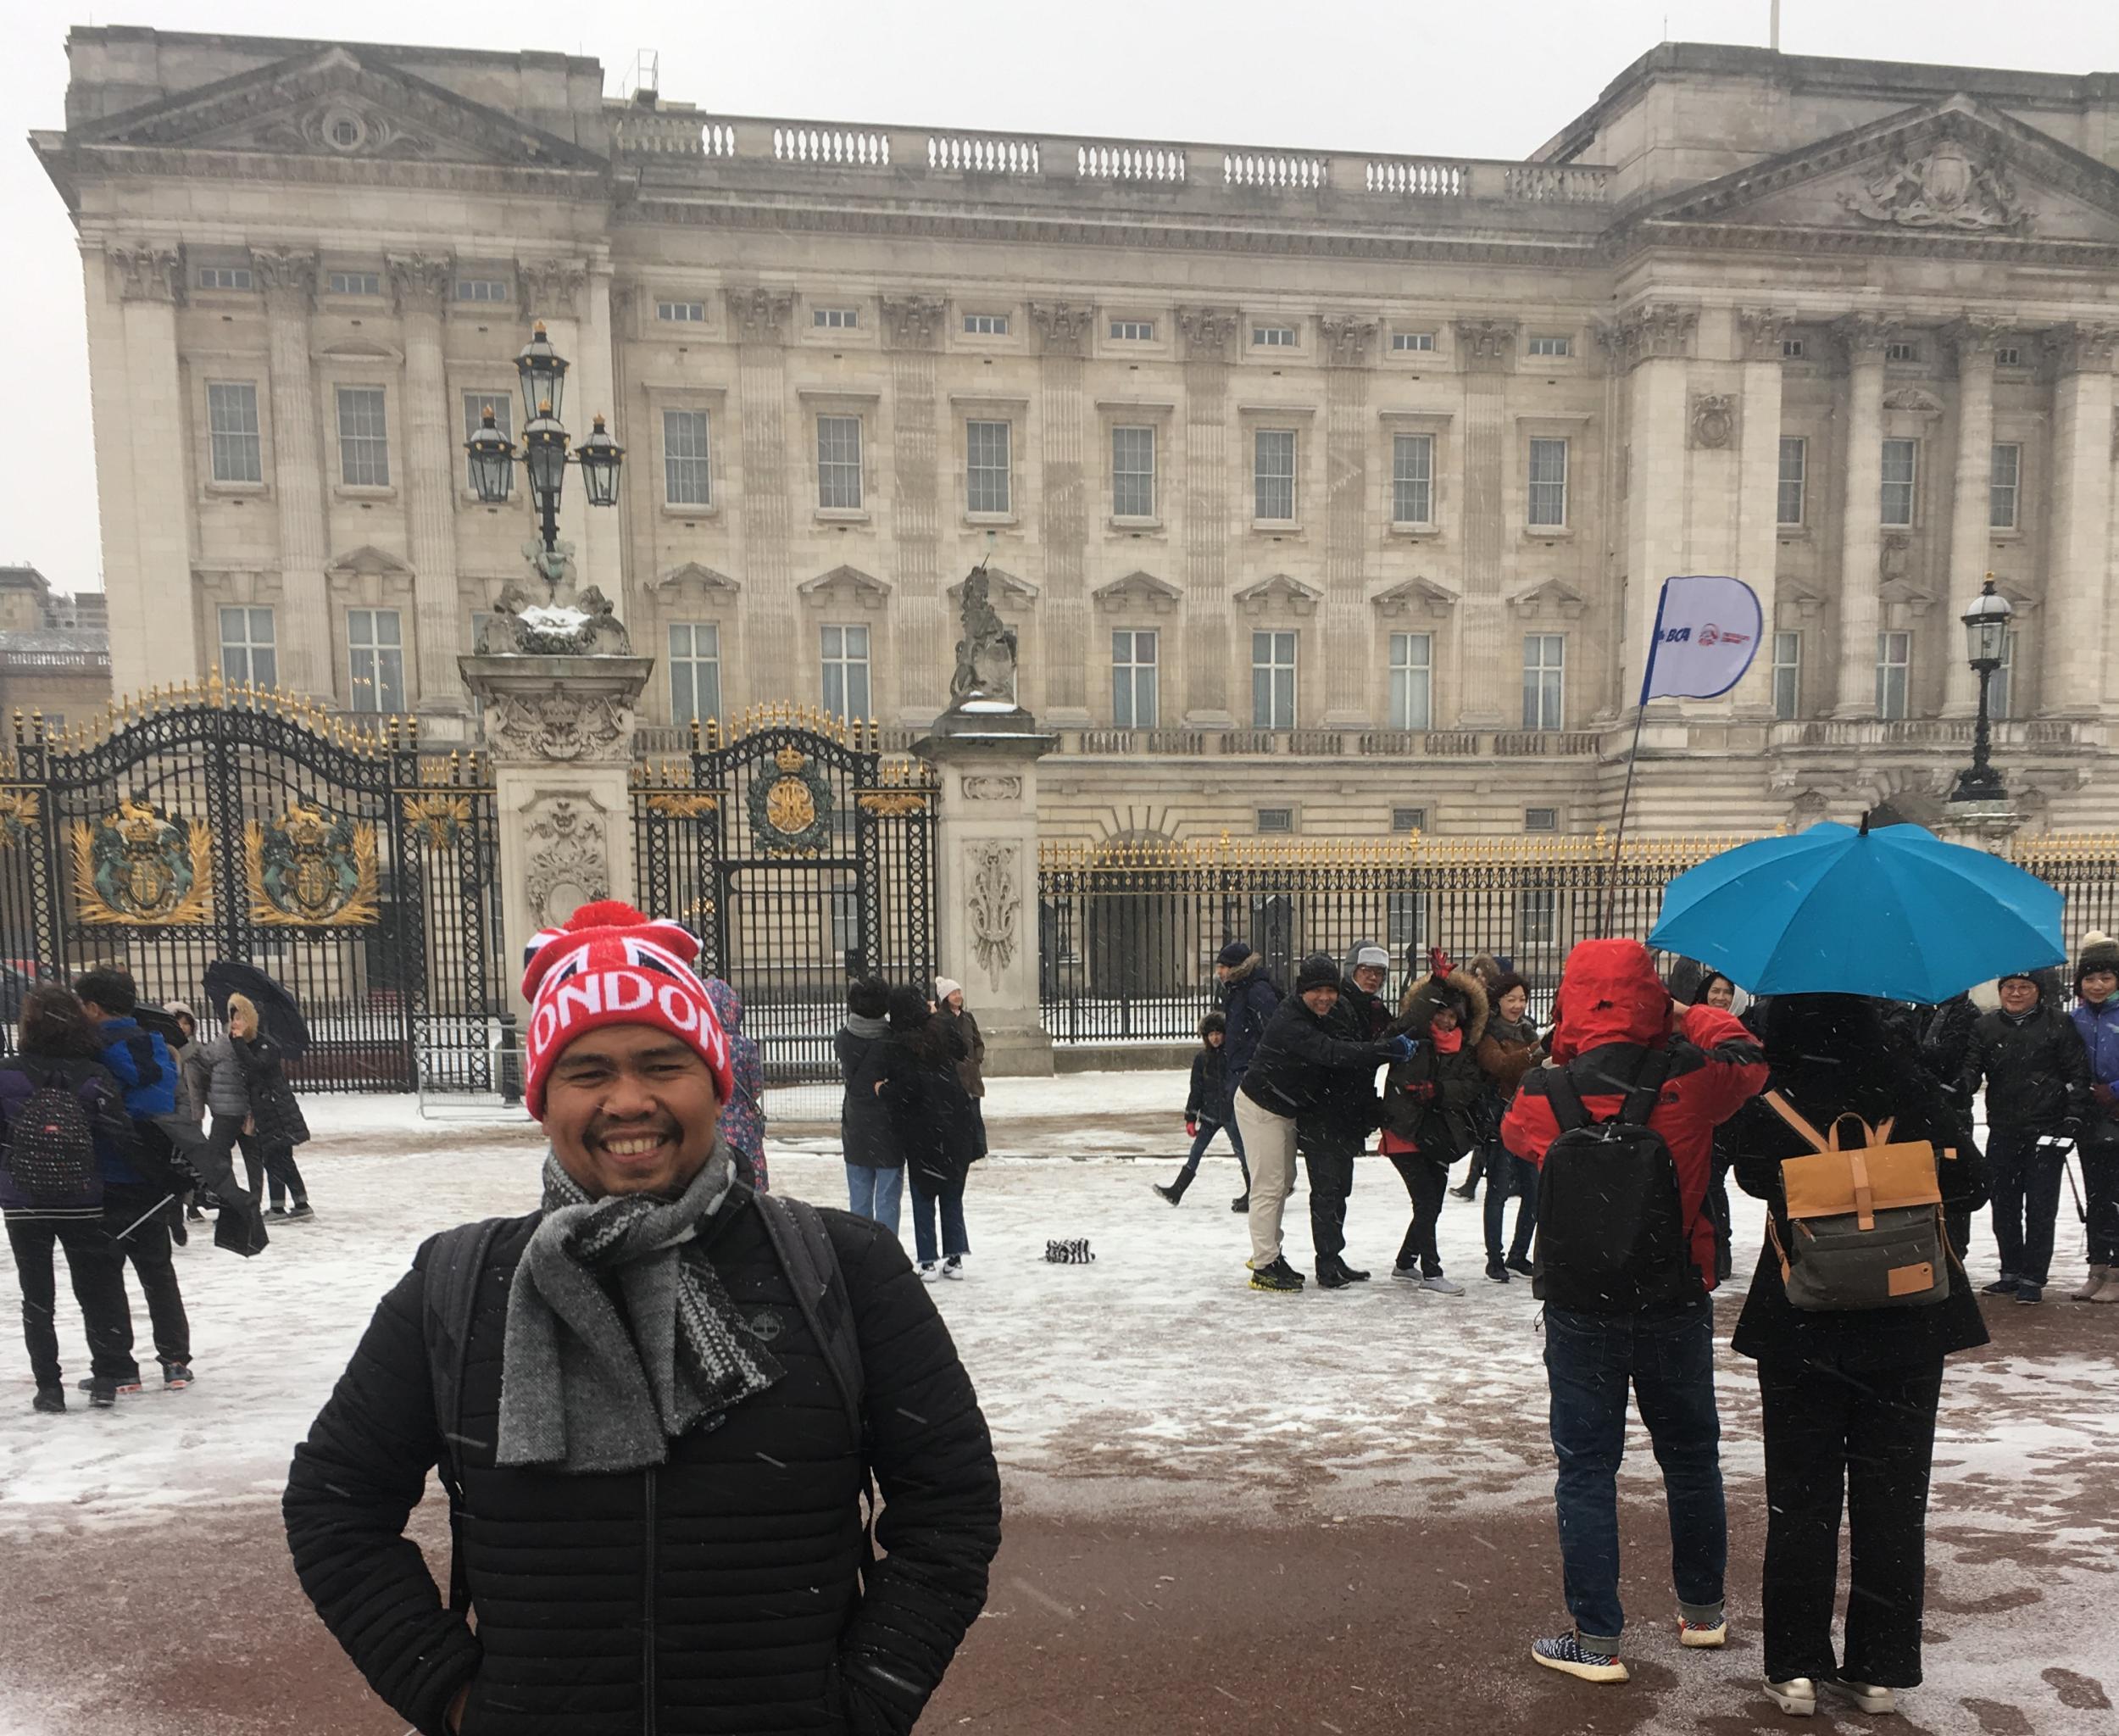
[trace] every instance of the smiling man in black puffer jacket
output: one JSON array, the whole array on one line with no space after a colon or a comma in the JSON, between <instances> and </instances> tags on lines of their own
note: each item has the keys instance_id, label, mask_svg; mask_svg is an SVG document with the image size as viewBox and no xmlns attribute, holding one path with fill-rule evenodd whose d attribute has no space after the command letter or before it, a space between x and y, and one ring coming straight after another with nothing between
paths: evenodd
<instances>
[{"instance_id":1,"label":"smiling man in black puffer jacket","mask_svg":"<svg viewBox=\"0 0 2119 1736\"><path fill-rule=\"evenodd\" d=\"M294 1462L283 1506L298 1575L320 1615L378 1694L425 1736L749 1736L765 1731L900 1736L911 1729L983 1603L1001 1522L998 1475L986 1423L947 1331L894 1238L870 1221L752 1194L715 1132L729 1087L728 1049L689 962L697 942L620 904L601 903L541 938L524 984L531 999L527 1099L551 1139L541 1212L448 1232L427 1244L379 1311ZM404 1525L437 1464L454 1492L455 1580L448 1605ZM862 1517L871 1473L883 1499L871 1559Z\"/></svg>"}]
</instances>

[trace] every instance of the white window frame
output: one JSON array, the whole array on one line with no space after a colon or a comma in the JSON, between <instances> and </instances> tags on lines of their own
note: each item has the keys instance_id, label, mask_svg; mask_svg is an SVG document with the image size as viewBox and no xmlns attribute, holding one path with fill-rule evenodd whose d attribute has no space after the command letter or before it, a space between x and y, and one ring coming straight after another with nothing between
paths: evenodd
<instances>
[{"instance_id":1,"label":"white window frame","mask_svg":"<svg viewBox=\"0 0 2119 1736\"><path fill-rule=\"evenodd\" d=\"M1806 353L1806 343L1804 338L1798 337L1783 338L1781 345L1781 356L1783 360L1795 360L1804 359Z\"/></svg>"},{"instance_id":2,"label":"white window frame","mask_svg":"<svg viewBox=\"0 0 2119 1736\"><path fill-rule=\"evenodd\" d=\"M1433 728L1433 636L1432 632L1392 632L1388 643L1388 727L1398 730L1426 732Z\"/></svg>"},{"instance_id":3,"label":"white window frame","mask_svg":"<svg viewBox=\"0 0 2119 1736\"><path fill-rule=\"evenodd\" d=\"M391 487L387 387L372 384L343 384L335 387L334 402L341 485L349 488L386 489Z\"/></svg>"},{"instance_id":4,"label":"white window frame","mask_svg":"<svg viewBox=\"0 0 2119 1736\"><path fill-rule=\"evenodd\" d=\"M1571 336L1559 334L1532 335L1527 342L1527 353L1531 357L1545 358L1566 358L1572 355Z\"/></svg>"},{"instance_id":5,"label":"white window frame","mask_svg":"<svg viewBox=\"0 0 2119 1736\"><path fill-rule=\"evenodd\" d=\"M656 317L659 321L680 324L704 324L707 320L707 309L704 301L692 300L659 300L656 303Z\"/></svg>"},{"instance_id":6,"label":"white window frame","mask_svg":"<svg viewBox=\"0 0 2119 1736\"><path fill-rule=\"evenodd\" d=\"M1006 420L967 419L965 426L966 513L972 517L1008 517L1013 511L1012 478L1012 424Z\"/></svg>"},{"instance_id":7,"label":"white window frame","mask_svg":"<svg viewBox=\"0 0 2119 1736\"><path fill-rule=\"evenodd\" d=\"M1570 441L1563 436L1533 436L1529 438L1527 456L1526 524L1532 529L1565 529L1568 523L1568 495L1571 460ZM1549 471L1556 452L1558 476L1539 476L1541 457Z\"/></svg>"},{"instance_id":8,"label":"white window frame","mask_svg":"<svg viewBox=\"0 0 2119 1736\"><path fill-rule=\"evenodd\" d=\"M1299 504L1299 489L1300 442L1298 430L1281 428L1256 428L1253 431L1254 519L1260 523L1285 524L1296 522ZM1268 442L1276 460L1285 445L1286 469L1267 469ZM1269 509L1284 504L1284 513ZM1279 492L1284 485L1284 504Z\"/></svg>"},{"instance_id":9,"label":"white window frame","mask_svg":"<svg viewBox=\"0 0 2119 1736\"><path fill-rule=\"evenodd\" d=\"M376 297L381 294L381 274L375 272L334 270L327 274L328 293L340 296Z\"/></svg>"},{"instance_id":10,"label":"white window frame","mask_svg":"<svg viewBox=\"0 0 2119 1736\"><path fill-rule=\"evenodd\" d=\"M1152 523L1157 516L1157 428L1153 425L1126 424L1114 426L1111 431L1112 475L1112 515L1116 520ZM1145 469L1140 465L1143 445Z\"/></svg>"},{"instance_id":11,"label":"white window frame","mask_svg":"<svg viewBox=\"0 0 2119 1736\"><path fill-rule=\"evenodd\" d=\"M1800 717L1802 693L1803 637L1801 631L1781 630L1773 632L1771 645L1771 701L1776 721L1792 721Z\"/></svg>"},{"instance_id":12,"label":"white window frame","mask_svg":"<svg viewBox=\"0 0 2119 1736\"><path fill-rule=\"evenodd\" d=\"M849 720L873 715L872 667L873 635L866 623L824 623L820 629L820 654L823 709L827 714Z\"/></svg>"},{"instance_id":13,"label":"white window frame","mask_svg":"<svg viewBox=\"0 0 2119 1736\"><path fill-rule=\"evenodd\" d=\"M1299 347L1299 333L1294 326L1274 325L1254 325L1252 329L1252 347L1261 348L1292 348Z\"/></svg>"},{"instance_id":14,"label":"white window frame","mask_svg":"<svg viewBox=\"0 0 2119 1736\"><path fill-rule=\"evenodd\" d=\"M720 627L717 622L670 622L667 633L672 726L682 728L696 719L701 722L720 715L721 706Z\"/></svg>"},{"instance_id":15,"label":"white window frame","mask_svg":"<svg viewBox=\"0 0 2119 1736\"><path fill-rule=\"evenodd\" d=\"M665 504L670 507L710 510L715 504L711 470L712 447L711 412L704 407L675 406L665 408L662 414Z\"/></svg>"},{"instance_id":16,"label":"white window frame","mask_svg":"<svg viewBox=\"0 0 2119 1736\"><path fill-rule=\"evenodd\" d=\"M210 481L225 484L263 484L262 448L258 389L254 381L208 381L207 386ZM247 406L247 428L238 426Z\"/></svg>"},{"instance_id":17,"label":"white window frame","mask_svg":"<svg viewBox=\"0 0 2119 1736\"><path fill-rule=\"evenodd\" d=\"M512 299L509 283L505 278L460 275L454 280L452 299L459 303L490 304L508 303Z\"/></svg>"},{"instance_id":18,"label":"white window frame","mask_svg":"<svg viewBox=\"0 0 2119 1736\"><path fill-rule=\"evenodd\" d=\"M1887 342L1885 348L1885 361L1891 364L1917 364L1922 359L1922 345L1916 340L1898 340Z\"/></svg>"},{"instance_id":19,"label":"white window frame","mask_svg":"<svg viewBox=\"0 0 2119 1736\"><path fill-rule=\"evenodd\" d=\"M2013 531L2020 528L2023 446L2017 442L1999 442L1993 443L1990 453L1989 499L1989 529ZM2006 476L2004 479L2005 455Z\"/></svg>"},{"instance_id":20,"label":"white window frame","mask_svg":"<svg viewBox=\"0 0 2119 1736\"><path fill-rule=\"evenodd\" d=\"M375 715L397 715L404 712L404 649L402 612L390 608L350 608L347 612L350 710Z\"/></svg>"},{"instance_id":21,"label":"white window frame","mask_svg":"<svg viewBox=\"0 0 2119 1736\"><path fill-rule=\"evenodd\" d=\"M1919 470L1919 440L1913 438L1888 437L1881 441L1879 522L1885 528L1906 528L1913 525ZM1893 476L1894 454L1902 453L1905 459L1903 477ZM1891 515L1902 506L1903 516Z\"/></svg>"},{"instance_id":22,"label":"white window frame","mask_svg":"<svg viewBox=\"0 0 2119 1736\"><path fill-rule=\"evenodd\" d=\"M207 266L199 267L197 286L203 291L245 292L253 290L256 285L252 268L242 266Z\"/></svg>"},{"instance_id":23,"label":"white window frame","mask_svg":"<svg viewBox=\"0 0 2119 1736\"><path fill-rule=\"evenodd\" d=\"M1883 721L1903 721L1909 714L1912 632L1904 630L1883 630L1877 632L1876 701L1877 719Z\"/></svg>"},{"instance_id":24,"label":"white window frame","mask_svg":"<svg viewBox=\"0 0 2119 1736\"><path fill-rule=\"evenodd\" d=\"M1393 332L1391 348L1394 353L1433 353L1437 348L1437 334L1431 331L1397 331Z\"/></svg>"},{"instance_id":25,"label":"white window frame","mask_svg":"<svg viewBox=\"0 0 2119 1736\"><path fill-rule=\"evenodd\" d=\"M1432 526L1434 522L1434 460L1436 437L1432 433L1402 432L1393 436L1392 521L1395 526Z\"/></svg>"},{"instance_id":26,"label":"white window frame","mask_svg":"<svg viewBox=\"0 0 2119 1736\"><path fill-rule=\"evenodd\" d=\"M272 608L224 604L218 609L219 663L225 680L231 683L252 683L266 689L276 688L276 628Z\"/></svg>"},{"instance_id":27,"label":"white window frame","mask_svg":"<svg viewBox=\"0 0 2119 1736\"><path fill-rule=\"evenodd\" d=\"M1011 315L1003 313L965 313L963 317L963 331L965 335L986 337L1007 337L1009 333Z\"/></svg>"},{"instance_id":28,"label":"white window frame","mask_svg":"<svg viewBox=\"0 0 2119 1736\"><path fill-rule=\"evenodd\" d=\"M1159 727L1160 690L1160 637L1158 630L1119 628L1111 632L1113 720L1115 729L1152 730Z\"/></svg>"},{"instance_id":29,"label":"white window frame","mask_svg":"<svg viewBox=\"0 0 2119 1736\"><path fill-rule=\"evenodd\" d=\"M1522 728L1528 732L1559 731L1564 728L1566 635L1532 632L1522 637L1523 704Z\"/></svg>"},{"instance_id":30,"label":"white window frame","mask_svg":"<svg viewBox=\"0 0 2119 1736\"><path fill-rule=\"evenodd\" d=\"M1298 726L1299 634L1290 630L1257 630L1252 633L1253 728L1287 732Z\"/></svg>"},{"instance_id":31,"label":"white window frame","mask_svg":"<svg viewBox=\"0 0 2119 1736\"><path fill-rule=\"evenodd\" d=\"M1428 927L1427 893L1424 891L1395 890L1386 893L1386 945L1394 955L1404 957L1408 950L1425 949Z\"/></svg>"},{"instance_id":32,"label":"white window frame","mask_svg":"<svg viewBox=\"0 0 2119 1736\"><path fill-rule=\"evenodd\" d=\"M1151 342L1154 341L1154 323L1151 320L1114 319L1109 322L1109 336L1112 341L1127 342Z\"/></svg>"},{"instance_id":33,"label":"white window frame","mask_svg":"<svg viewBox=\"0 0 2119 1736\"><path fill-rule=\"evenodd\" d=\"M1778 466L1777 483L1777 525L1782 527L1802 527L1807 504L1807 437L1797 436L1781 436L1778 444Z\"/></svg>"},{"instance_id":34,"label":"white window frame","mask_svg":"<svg viewBox=\"0 0 2119 1736\"><path fill-rule=\"evenodd\" d=\"M1559 902L1556 887L1526 887L1517 893L1517 938L1520 948L1555 948L1559 940Z\"/></svg>"},{"instance_id":35,"label":"white window frame","mask_svg":"<svg viewBox=\"0 0 2119 1736\"><path fill-rule=\"evenodd\" d=\"M812 325L815 329L837 330L852 330L859 328L859 310L856 307L813 307L812 311Z\"/></svg>"},{"instance_id":36,"label":"white window frame","mask_svg":"<svg viewBox=\"0 0 2119 1736\"><path fill-rule=\"evenodd\" d=\"M817 456L817 499L819 511L858 512L865 510L864 431L860 415L820 413L815 417L815 442ZM850 457L843 444L848 429L852 430Z\"/></svg>"},{"instance_id":37,"label":"white window frame","mask_svg":"<svg viewBox=\"0 0 2119 1736\"><path fill-rule=\"evenodd\" d=\"M476 434L482 424L484 409L489 406L494 410L495 428L503 439L512 442L514 393L509 389L482 390L467 387L461 393L464 418L466 442ZM465 453L464 489L467 493L476 493L476 482L471 474L470 453Z\"/></svg>"}]
</instances>

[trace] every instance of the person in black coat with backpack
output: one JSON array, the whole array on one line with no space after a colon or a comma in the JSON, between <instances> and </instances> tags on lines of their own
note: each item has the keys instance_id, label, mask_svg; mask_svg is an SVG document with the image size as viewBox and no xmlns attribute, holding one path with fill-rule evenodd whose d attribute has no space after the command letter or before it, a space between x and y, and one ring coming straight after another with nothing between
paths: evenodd
<instances>
[{"instance_id":1,"label":"person in black coat with backpack","mask_svg":"<svg viewBox=\"0 0 2119 1736\"><path fill-rule=\"evenodd\" d=\"M0 1117L7 1147L0 1165L0 1205L21 1294L24 1334L36 1387L33 1409L55 1414L67 1408L56 1328L53 1248L63 1249L91 1352L90 1402L97 1408L114 1405L120 1384L138 1384L132 1326L123 1278L123 1259L103 1221L103 1157L122 1157L134 1146L134 1133L115 1080L101 1061L103 1037L69 989L49 984L31 988L23 1002L15 1054L0 1062Z\"/></svg>"},{"instance_id":2,"label":"person in black coat with backpack","mask_svg":"<svg viewBox=\"0 0 2119 1736\"><path fill-rule=\"evenodd\" d=\"M1893 1711L1896 1691L1920 1683L1925 1516L1934 1428L1946 1355L1988 1342L1974 1292L1944 1233L1933 1236L1946 1265L1947 1295L1907 1305L1838 1309L1796 1307L1783 1273L1783 1249L1796 1266L1819 1242L1790 1226L1782 1163L1814 1152L1814 1142L1760 1097L1727 1124L1739 1188L1767 1204L1771 1226L1733 1337L1732 1349L1757 1360L1765 1444L1767 1532L1761 1594L1767 1692L1788 1711L1814 1711L1820 1688L1867 1712ZM1815 1130L1827 1133L1838 1116L1854 1116L1896 1143L1927 1141L1934 1147L1941 1210L1972 1210L1984 1199L1985 1178L1978 1154L1956 1145L1957 1111L1911 1042L1891 1033L1876 1002L1849 995L1775 996L1760 1016L1771 1087ZM1832 1633L1843 1497L1848 1518L1852 1575L1843 1657L1835 1654Z\"/></svg>"},{"instance_id":3,"label":"person in black coat with backpack","mask_svg":"<svg viewBox=\"0 0 2119 1736\"><path fill-rule=\"evenodd\" d=\"M920 1276L929 1282L964 1277L963 1260L970 1251L963 1211L963 1198L970 1167L982 1154L981 1131L973 1101L965 1089L958 1069L967 1051L952 1028L937 1020L919 989L900 985L889 994L889 1035L882 1047L882 1093L904 1156L913 1199L915 1245Z\"/></svg>"}]
</instances>

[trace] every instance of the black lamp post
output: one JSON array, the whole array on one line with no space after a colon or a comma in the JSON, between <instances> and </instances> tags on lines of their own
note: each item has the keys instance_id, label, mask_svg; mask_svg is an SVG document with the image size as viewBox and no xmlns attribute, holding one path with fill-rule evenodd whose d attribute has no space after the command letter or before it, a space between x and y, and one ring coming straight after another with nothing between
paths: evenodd
<instances>
[{"instance_id":1,"label":"black lamp post","mask_svg":"<svg viewBox=\"0 0 2119 1736\"><path fill-rule=\"evenodd\" d=\"M1997 804L2005 800L2006 793L2002 776L1990 762L1991 732L1989 712L1989 683L2005 659L2012 609L2008 599L1997 593L1992 574L1987 576L1982 590L1961 619L1967 632L1968 661L1978 677L1978 697L1972 765L1960 772L1949 800L1953 804Z\"/></svg>"},{"instance_id":2,"label":"black lamp post","mask_svg":"<svg viewBox=\"0 0 2119 1736\"><path fill-rule=\"evenodd\" d=\"M542 540L537 564L549 583L558 585L565 570L558 539L558 515L568 463L580 465L589 504L598 507L615 506L624 451L606 430L603 415L595 416L593 433L570 455L565 429L558 418L569 364L551 345L542 322L537 323L531 340L515 358L526 415L520 453L498 431L492 410L486 410L481 428L465 443L474 489L483 503L499 505L510 497L514 459L523 459Z\"/></svg>"}]
</instances>

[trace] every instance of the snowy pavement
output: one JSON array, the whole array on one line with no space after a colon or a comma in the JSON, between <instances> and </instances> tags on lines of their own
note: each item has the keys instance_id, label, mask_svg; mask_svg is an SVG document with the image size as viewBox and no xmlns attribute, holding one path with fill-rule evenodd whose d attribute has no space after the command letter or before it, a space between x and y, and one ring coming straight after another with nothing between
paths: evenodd
<instances>
[{"instance_id":1,"label":"snowy pavement","mask_svg":"<svg viewBox=\"0 0 2119 1736\"><path fill-rule=\"evenodd\" d=\"M1182 1076L1125 1073L995 1082L986 1107L998 1152L1043 1149L1048 1157L996 1156L975 1170L969 1194L970 1277L936 1291L991 1420L1013 1514L1049 1522L1307 1528L1385 1520L1549 1514L1552 1473L1536 1305L1524 1281L1499 1286L1483 1278L1479 1210L1452 1199L1440 1240L1460 1299L1420 1292L1388 1277L1408 1208L1398 1177L1381 1159L1361 1165L1350 1209L1349 1257L1378 1277L1354 1290L1280 1297L1248 1290L1235 1165L1219 1145L1182 1209L1149 1193L1176 1163L1103 1154L1180 1150ZM19 1550L214 1514L272 1529L289 1455L343 1366L374 1305L425 1236L455 1221L531 1209L542 1148L524 1122L422 1122L409 1099L344 1099L309 1104L318 1142L302 1155L320 1221L279 1231L264 1256L244 1262L197 1239L178 1256L194 1331L197 1387L124 1400L113 1413L35 1416L19 1349L0 1349L0 1533ZM1944 1397L1931 1531L1933 1648L1920 1728L2001 1736L2112 1730L2110 1711L2071 1707L2053 1678L2119 1658L2118 1311L2060 1303L1988 1310L1998 1344L1952 1363ZM1720 1380L1732 1507L1761 1500L1755 1391L1749 1366L1724 1350ZM775 1144L775 1186L831 1205L844 1198L836 1151ZM1046 1265L1046 1240L1087 1237L1098 1258L1087 1267ZM1624 1472L1629 1495L1654 1499L1655 1469L1642 1441ZM1759 1210L1738 1199L1738 1273L1756 1258ZM1307 1266L1306 1190L1289 1213L1289 1257ZM1732 1597L1755 1607L1755 1558L1732 1562ZM2080 1238L2065 1224L2058 1271L2073 1283ZM61 1338L70 1377L86 1368L77 1324ZM2037 1708L2029 1723L1996 1722L1978 1706ZM1724 1347L1742 1279L1717 1304ZM1524 1594L1532 1609L1558 1602L1554 1582Z\"/></svg>"}]
</instances>

